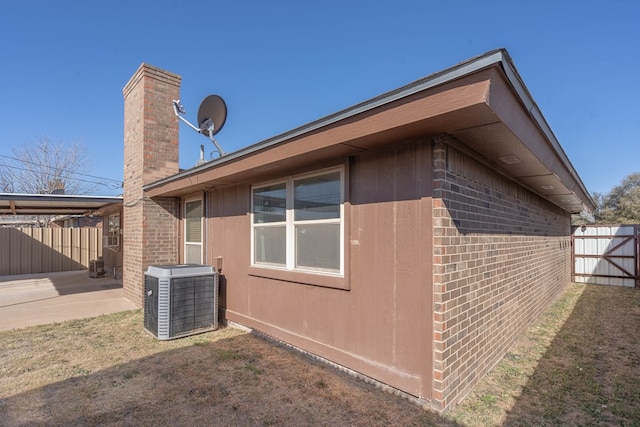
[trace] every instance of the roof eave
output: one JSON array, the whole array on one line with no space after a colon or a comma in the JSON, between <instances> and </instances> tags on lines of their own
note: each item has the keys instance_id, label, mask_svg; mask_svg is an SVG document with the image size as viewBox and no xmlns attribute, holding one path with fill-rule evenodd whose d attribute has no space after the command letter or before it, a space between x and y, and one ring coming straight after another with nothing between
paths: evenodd
<instances>
[{"instance_id":1,"label":"roof eave","mask_svg":"<svg viewBox=\"0 0 640 427\"><path fill-rule=\"evenodd\" d=\"M224 156L146 185L142 188L146 191L170 182L216 167L220 165L271 147L300 136L385 105L414 94L457 79L501 62L503 57L506 52L501 48L461 63L446 70L433 74L397 89L383 94L376 97L286 132L228 154Z\"/></svg>"},{"instance_id":2,"label":"roof eave","mask_svg":"<svg viewBox=\"0 0 640 427\"><path fill-rule=\"evenodd\" d=\"M526 87L511 58L505 49L500 49L500 63L505 75L526 109L545 135L555 151L575 181L589 205L584 207L588 210L596 210L596 204L578 174L570 160L555 135L529 91Z\"/></svg>"},{"instance_id":3,"label":"roof eave","mask_svg":"<svg viewBox=\"0 0 640 427\"><path fill-rule=\"evenodd\" d=\"M352 118L358 115L365 114L415 94L453 82L492 67L499 67L523 107L544 136L573 181L565 184L582 202L587 211L595 209L595 205L590 195L529 92L505 49L497 49L463 62L446 70L436 73L394 90L271 138L229 154L225 156L146 185L142 188L153 195L163 195L171 193L162 188L174 186L182 179L196 177L210 170L221 167L226 164L288 142ZM576 211L575 207L560 206L569 211Z\"/></svg>"}]
</instances>

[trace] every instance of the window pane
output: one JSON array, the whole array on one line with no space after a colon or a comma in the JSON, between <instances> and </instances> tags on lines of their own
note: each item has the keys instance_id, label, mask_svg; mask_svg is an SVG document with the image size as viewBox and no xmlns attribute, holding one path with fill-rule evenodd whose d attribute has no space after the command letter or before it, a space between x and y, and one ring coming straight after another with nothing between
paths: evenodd
<instances>
[{"instance_id":1,"label":"window pane","mask_svg":"<svg viewBox=\"0 0 640 427\"><path fill-rule=\"evenodd\" d=\"M256 263L264 263L286 265L286 227L282 226L271 226L269 227L256 227L254 233L254 245L255 249L254 256Z\"/></svg>"},{"instance_id":2,"label":"window pane","mask_svg":"<svg viewBox=\"0 0 640 427\"><path fill-rule=\"evenodd\" d=\"M185 202L185 242L201 242L202 238L201 233L201 228L202 224L201 220L202 214L202 204L201 200Z\"/></svg>"},{"instance_id":3,"label":"window pane","mask_svg":"<svg viewBox=\"0 0 640 427\"><path fill-rule=\"evenodd\" d=\"M336 172L328 174L296 180L294 183L294 199L295 221L308 220L331 219L340 217L341 190L340 185L340 172Z\"/></svg>"},{"instance_id":4,"label":"window pane","mask_svg":"<svg viewBox=\"0 0 640 427\"><path fill-rule=\"evenodd\" d=\"M295 226L296 238L296 267L310 268L315 269L327 269L336 271L340 270L340 224L315 224L313 225L306 224Z\"/></svg>"},{"instance_id":5,"label":"window pane","mask_svg":"<svg viewBox=\"0 0 640 427\"><path fill-rule=\"evenodd\" d=\"M253 190L253 205L254 223L257 224L275 222L283 222L286 218L286 183L280 183L269 186L259 188Z\"/></svg>"},{"instance_id":6,"label":"window pane","mask_svg":"<svg viewBox=\"0 0 640 427\"><path fill-rule=\"evenodd\" d=\"M120 225L120 215L118 214L113 214L115 215L110 215L108 218L108 231L111 233L115 233L119 231Z\"/></svg>"},{"instance_id":7,"label":"window pane","mask_svg":"<svg viewBox=\"0 0 640 427\"><path fill-rule=\"evenodd\" d=\"M185 263L190 263L201 264L202 245L197 244L185 244Z\"/></svg>"}]
</instances>

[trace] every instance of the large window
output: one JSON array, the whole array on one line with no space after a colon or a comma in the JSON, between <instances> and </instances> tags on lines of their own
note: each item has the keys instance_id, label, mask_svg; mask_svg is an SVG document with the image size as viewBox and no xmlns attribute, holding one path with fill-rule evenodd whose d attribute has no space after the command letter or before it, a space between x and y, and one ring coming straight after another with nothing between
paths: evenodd
<instances>
[{"instance_id":1,"label":"large window","mask_svg":"<svg viewBox=\"0 0 640 427\"><path fill-rule=\"evenodd\" d=\"M343 169L337 169L306 175L296 176L263 185L254 186L252 190L253 234L253 245L252 263L256 265L292 270L319 272L343 275L343 226Z\"/></svg>"},{"instance_id":2,"label":"large window","mask_svg":"<svg viewBox=\"0 0 640 427\"><path fill-rule=\"evenodd\" d=\"M184 259L184 263L189 263L202 264L202 202L201 198L196 200L187 200L185 203L185 211L184 222L185 226L184 239L185 244Z\"/></svg>"}]
</instances>

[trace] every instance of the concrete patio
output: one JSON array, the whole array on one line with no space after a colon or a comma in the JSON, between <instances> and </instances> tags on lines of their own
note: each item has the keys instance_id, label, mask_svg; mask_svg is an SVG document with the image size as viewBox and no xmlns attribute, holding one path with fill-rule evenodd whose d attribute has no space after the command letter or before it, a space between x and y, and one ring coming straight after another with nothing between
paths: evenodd
<instances>
[{"instance_id":1,"label":"concrete patio","mask_svg":"<svg viewBox=\"0 0 640 427\"><path fill-rule=\"evenodd\" d=\"M89 278L88 271L79 271L10 276L0 276L0 330L8 330L30 326L90 317L139 308L134 304L123 297L122 285L111 276L99 278Z\"/></svg>"}]
</instances>

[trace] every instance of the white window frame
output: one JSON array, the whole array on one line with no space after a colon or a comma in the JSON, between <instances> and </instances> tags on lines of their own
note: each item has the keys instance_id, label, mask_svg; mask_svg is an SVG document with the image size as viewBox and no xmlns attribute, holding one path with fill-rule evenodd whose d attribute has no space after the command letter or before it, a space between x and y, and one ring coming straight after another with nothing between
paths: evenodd
<instances>
[{"instance_id":1,"label":"white window frame","mask_svg":"<svg viewBox=\"0 0 640 427\"><path fill-rule=\"evenodd\" d=\"M107 227L106 232L103 233L103 247L112 249L119 248L120 244L121 224L121 217L120 213L115 213L107 216ZM114 217L118 217L117 228L113 223L112 218L116 218Z\"/></svg>"},{"instance_id":2,"label":"white window frame","mask_svg":"<svg viewBox=\"0 0 640 427\"><path fill-rule=\"evenodd\" d=\"M345 199L345 168L340 166L287 177L257 184L251 186L251 266L255 267L298 272L339 277L344 277L345 253L344 255L345 221L344 207ZM263 224L256 224L254 220L254 190L284 183L286 191L285 228L286 232L285 243L286 261L285 265L268 263L256 262L255 257L255 229L276 226L281 227L284 222L278 222ZM338 172L340 176L340 188L339 219L303 220L295 221L294 208L294 183L298 180ZM296 244L295 228L296 224L339 224L339 270L295 266Z\"/></svg>"},{"instance_id":3,"label":"white window frame","mask_svg":"<svg viewBox=\"0 0 640 427\"><path fill-rule=\"evenodd\" d=\"M196 197L194 198L189 198L184 200L183 205L183 234L184 237L183 242L183 257L184 263L194 263L190 260L187 260L187 256L188 252L187 249L188 245L201 247L199 252L200 258L198 264L202 264L203 260L203 250L204 228L203 218L204 214L204 201L202 197ZM187 229L187 203L197 202L195 201L200 202L201 215L200 216L200 242L188 242L187 239L188 234Z\"/></svg>"}]
</instances>

